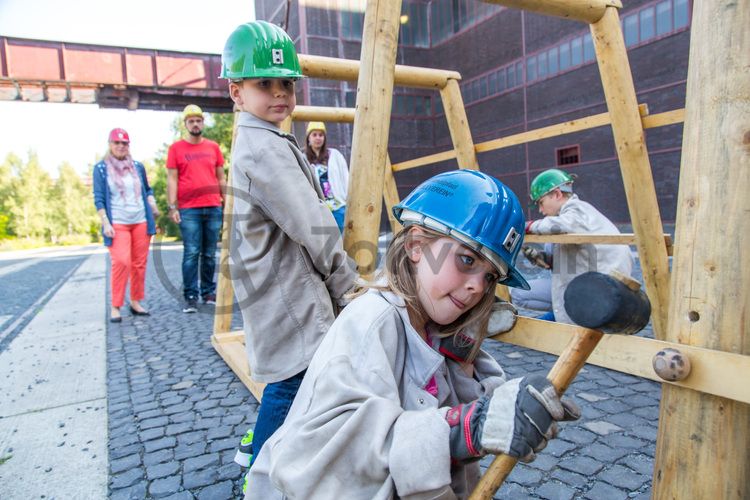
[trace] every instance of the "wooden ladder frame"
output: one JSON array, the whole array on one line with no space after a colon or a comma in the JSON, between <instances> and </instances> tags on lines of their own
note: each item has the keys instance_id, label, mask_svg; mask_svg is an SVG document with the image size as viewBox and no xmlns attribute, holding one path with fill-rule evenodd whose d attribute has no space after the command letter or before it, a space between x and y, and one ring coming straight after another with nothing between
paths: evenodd
<instances>
[{"instance_id":1,"label":"wooden ladder frame","mask_svg":"<svg viewBox=\"0 0 750 500\"><path fill-rule=\"evenodd\" d=\"M654 498L688 498L697 491L714 492L720 477L725 498L742 498L749 492L750 460L745 450L750 449L750 376L750 277L747 270L736 271L720 248L709 247L734 274L722 270L725 287L738 272L742 290L732 292L742 300L733 311L712 311L708 296L699 315L680 287L689 282L705 284L691 260L680 261L680 248L695 249L698 232L682 231L681 221L694 213L709 218L698 202L703 187L684 177L706 178L695 164L699 146L686 144L683 154L674 271L684 273L670 285L668 258L672 253L671 240L663 232L643 130L683 122L687 111L682 109L651 115L644 105L638 105L619 19L620 0L488 0L484 1L589 23L609 112L474 144L457 82L462 78L457 72L394 65L401 0L367 0L360 62L300 54L303 72L311 77L358 82L356 110L305 106L296 107L292 120L354 122L350 187L344 240L347 251L362 240L376 249L382 198L388 210L399 201L392 173L455 158L459 168L478 168L476 154L606 125L612 128L634 232L628 235L582 235L526 236L528 242L635 244L641 261L646 291L652 304L655 338L605 336L587 362L664 383L664 398L661 411L654 483ZM709 170L723 179L730 177L736 182L724 187L737 195L711 198L717 209L726 208L735 224L730 235L716 226L701 229L719 240L737 242L733 248L744 248L738 243L750 230L750 218L740 216L750 210L746 197L748 161L742 145L750 143L750 131L736 142L722 142L719 111L731 114L740 128L747 125L750 105L740 97L748 93L747 77L741 82L741 70L728 74L729 85L714 84L705 92L693 72L697 56L705 79L720 73L729 56L714 64L714 75L708 71L714 52L701 53L695 44L719 45L734 57L737 68L750 52L750 46L732 46L728 40L750 24L750 7L737 3L734 10L722 8L720 0L701 0L694 8L688 88L687 113L695 122L686 121L684 137L731 158L732 163L713 162ZM391 165L387 150L393 85L439 89L454 149ZM228 277L228 249L222 245L213 345L259 401L263 386L252 380L244 348L244 332L230 332L233 292ZM514 330L493 339L559 355L580 328L520 317ZM657 377L651 365L654 354L667 347L677 348L690 358L694 371L682 382L666 382ZM723 315L736 319L737 331L722 330L720 342L710 326L695 317ZM352 254L363 276L372 274L377 257L370 252ZM710 107L714 134L708 139L697 133L700 111ZM736 110L715 105L709 91L729 91ZM222 241L228 241L232 199L228 195ZM716 450L731 450L732 465L716 462ZM681 401L691 401L689 415L676 416ZM733 28L732 32L711 31L718 21ZM729 307L729 299L723 296L715 303ZM703 473L710 465L720 476ZM685 336L685 327L699 332ZM692 87L702 100L690 96ZM390 219L395 233L399 223ZM701 257L715 263L714 255ZM700 442L689 440L700 433ZM679 450L691 448L689 456ZM501 286L497 293L508 296ZM712 290L722 291L714 282Z\"/></svg>"}]
</instances>

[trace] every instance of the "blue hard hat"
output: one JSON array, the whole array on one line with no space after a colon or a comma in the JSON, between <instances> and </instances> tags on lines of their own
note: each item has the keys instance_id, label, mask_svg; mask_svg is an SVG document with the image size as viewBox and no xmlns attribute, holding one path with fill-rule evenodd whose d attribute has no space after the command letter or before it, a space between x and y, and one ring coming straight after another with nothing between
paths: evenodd
<instances>
[{"instance_id":1,"label":"blue hard hat","mask_svg":"<svg viewBox=\"0 0 750 500\"><path fill-rule=\"evenodd\" d=\"M469 247L492 263L501 277L499 282L504 285L529 290L529 285L514 265L523 243L525 220L520 202L514 193L500 181L482 172L471 170L458 170L438 174L419 185L399 204L393 207L394 216L405 226L416 224L449 236Z\"/></svg>"}]
</instances>

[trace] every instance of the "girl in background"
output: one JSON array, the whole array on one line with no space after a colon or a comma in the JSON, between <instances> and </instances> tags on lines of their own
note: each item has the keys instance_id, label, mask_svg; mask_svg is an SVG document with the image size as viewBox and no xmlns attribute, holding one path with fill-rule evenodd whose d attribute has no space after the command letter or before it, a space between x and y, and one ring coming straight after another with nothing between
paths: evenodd
<instances>
[{"instance_id":1,"label":"girl in background","mask_svg":"<svg viewBox=\"0 0 750 500\"><path fill-rule=\"evenodd\" d=\"M348 167L344 156L337 150L327 146L326 129L324 122L309 122L307 129L305 154L310 164L315 168L326 203L332 212L340 231L343 232L349 177Z\"/></svg>"}]
</instances>

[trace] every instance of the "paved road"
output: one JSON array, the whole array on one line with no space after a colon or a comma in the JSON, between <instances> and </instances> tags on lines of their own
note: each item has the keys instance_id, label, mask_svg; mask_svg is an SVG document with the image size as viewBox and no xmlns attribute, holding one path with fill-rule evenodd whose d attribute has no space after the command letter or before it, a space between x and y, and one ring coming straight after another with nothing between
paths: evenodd
<instances>
[{"instance_id":1,"label":"paved road","mask_svg":"<svg viewBox=\"0 0 750 500\"><path fill-rule=\"evenodd\" d=\"M101 246L54 249L43 249L24 252L15 252L0 256L0 351L2 351L71 275L90 254L100 251Z\"/></svg>"}]
</instances>

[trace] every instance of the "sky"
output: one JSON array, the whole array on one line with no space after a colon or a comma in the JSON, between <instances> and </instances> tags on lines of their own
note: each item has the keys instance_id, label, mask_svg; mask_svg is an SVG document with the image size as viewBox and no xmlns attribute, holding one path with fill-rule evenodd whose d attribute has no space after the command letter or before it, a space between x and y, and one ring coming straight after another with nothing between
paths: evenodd
<instances>
[{"instance_id":1,"label":"sky","mask_svg":"<svg viewBox=\"0 0 750 500\"><path fill-rule=\"evenodd\" d=\"M254 19L254 0L128 0L119 4L98 0L0 0L0 35L10 37L219 54L228 35L240 24ZM100 109L97 105L54 103L33 103L18 101L0 101L0 163L10 151L26 159L29 150L34 150L39 157L41 166L54 177L60 164L67 161L82 174L106 152L108 131L116 127L126 128L131 138L131 154L138 162L152 159L163 145L172 141L171 125L176 112L141 110Z\"/></svg>"}]
</instances>

